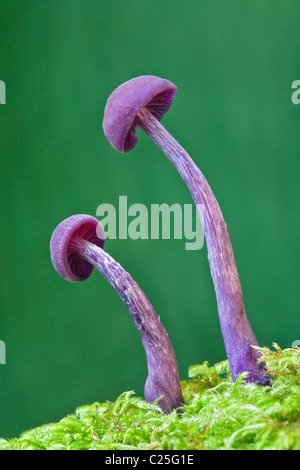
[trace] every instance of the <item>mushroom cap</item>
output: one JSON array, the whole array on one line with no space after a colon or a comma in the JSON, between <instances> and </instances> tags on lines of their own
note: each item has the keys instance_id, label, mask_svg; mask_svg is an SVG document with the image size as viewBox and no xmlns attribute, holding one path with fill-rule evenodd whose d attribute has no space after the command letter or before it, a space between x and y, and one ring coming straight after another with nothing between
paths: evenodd
<instances>
[{"instance_id":1,"label":"mushroom cap","mask_svg":"<svg viewBox=\"0 0 300 470\"><path fill-rule=\"evenodd\" d=\"M64 220L57 226L52 235L50 243L50 247L51 259L55 269L62 277L69 281L82 281L88 278L91 274L93 270L93 266L88 262L80 257L80 254L72 247L72 243L77 239L83 239L95 244L100 248L104 248L105 238L103 227L98 220L91 216L82 214L84 215L74 215Z\"/></svg>"},{"instance_id":2,"label":"mushroom cap","mask_svg":"<svg viewBox=\"0 0 300 470\"><path fill-rule=\"evenodd\" d=\"M177 89L175 85L169 81L152 75L144 75L132 79L120 85L110 96L107 101L104 113L103 124L104 134L115 149L124 153L130 151L136 144L138 140L135 131L138 124L135 118L137 113L141 108L145 107L154 115L156 119L160 120L170 107Z\"/></svg>"}]
</instances>

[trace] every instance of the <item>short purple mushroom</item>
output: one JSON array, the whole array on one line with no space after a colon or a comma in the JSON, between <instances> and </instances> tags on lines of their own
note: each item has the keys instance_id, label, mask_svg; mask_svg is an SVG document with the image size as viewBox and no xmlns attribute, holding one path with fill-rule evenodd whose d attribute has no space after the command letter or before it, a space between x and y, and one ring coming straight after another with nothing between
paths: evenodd
<instances>
[{"instance_id":1,"label":"short purple mushroom","mask_svg":"<svg viewBox=\"0 0 300 470\"><path fill-rule=\"evenodd\" d=\"M250 325L246 314L240 281L227 227L218 203L209 185L201 172L189 155L162 125L160 121L165 113L170 107L177 90L175 85L168 80L149 75L134 78L122 84L110 95L105 108L103 123L104 134L115 149L121 152L128 152L136 145L137 139L135 132L137 128L142 129L162 151L174 165L186 184L196 205L201 205L202 211L200 215L206 241L209 263L216 294L220 323L231 374L232 380L236 380L239 374L248 372L247 381L263 385L270 385L270 380L263 362L259 362L260 354L254 347L258 344Z\"/></svg>"},{"instance_id":2,"label":"short purple mushroom","mask_svg":"<svg viewBox=\"0 0 300 470\"><path fill-rule=\"evenodd\" d=\"M149 301L143 292L130 276L104 249L104 233L103 228L99 221L90 215L74 215L62 221L53 232L50 244L51 259L55 269L66 280L76 282L87 279L95 267L102 274L117 292L127 307L140 334L147 358L148 374L144 390L145 401L152 403L156 400L163 412L168 413L184 404L175 355L168 335Z\"/></svg>"}]
</instances>

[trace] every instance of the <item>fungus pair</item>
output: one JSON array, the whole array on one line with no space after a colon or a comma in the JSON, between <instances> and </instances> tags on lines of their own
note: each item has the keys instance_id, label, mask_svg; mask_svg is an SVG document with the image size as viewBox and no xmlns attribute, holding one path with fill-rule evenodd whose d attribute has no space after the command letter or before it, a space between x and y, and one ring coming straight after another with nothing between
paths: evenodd
<instances>
[{"instance_id":1,"label":"fungus pair","mask_svg":"<svg viewBox=\"0 0 300 470\"><path fill-rule=\"evenodd\" d=\"M209 263L216 294L220 323L232 379L236 380L238 375L244 372L249 372L246 380L262 385L269 385L269 377L266 373L265 364L259 361L260 353L253 347L258 345L246 315L241 287L227 227L218 204L209 185L199 169L187 153L159 122L170 107L177 89L170 81L153 76L140 76L126 82L119 86L110 96L105 107L103 126L104 133L113 147L120 152L129 152L137 144L136 128L142 128L174 165L185 182L195 203L202 204L204 211L200 214L206 240ZM86 215L75 215L63 221L55 230L52 236L50 246L53 265L60 275L70 281L81 281L87 279L95 267L110 282L126 305L141 336L147 359L148 373L144 393L146 401L151 402L156 400L164 412L168 413L184 404L175 355L167 333L146 296L125 270L104 251L104 233L101 224L93 217Z\"/></svg>"}]
</instances>

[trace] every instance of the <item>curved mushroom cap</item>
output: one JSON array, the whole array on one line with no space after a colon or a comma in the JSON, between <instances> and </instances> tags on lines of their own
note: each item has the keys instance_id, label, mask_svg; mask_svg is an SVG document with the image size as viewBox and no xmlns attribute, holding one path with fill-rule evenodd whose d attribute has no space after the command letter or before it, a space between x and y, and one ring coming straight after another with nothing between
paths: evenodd
<instances>
[{"instance_id":1,"label":"curved mushroom cap","mask_svg":"<svg viewBox=\"0 0 300 470\"><path fill-rule=\"evenodd\" d=\"M72 248L72 244L77 239L83 239L91 242L103 249L105 243L104 238L105 237L103 228L99 221L93 217L88 215L73 215L60 223L53 232L50 243L50 250L52 262L57 272L64 278L69 281L82 281L88 278L91 274L93 270L93 266L85 260L81 258L78 252Z\"/></svg>"},{"instance_id":2,"label":"curved mushroom cap","mask_svg":"<svg viewBox=\"0 0 300 470\"><path fill-rule=\"evenodd\" d=\"M169 81L152 75L144 75L132 79L119 86L110 96L107 101L104 113L103 126L104 134L115 149L121 152L128 152L135 146L138 140L135 133L137 125L135 118L137 113L141 108L145 107L154 115L156 119L160 120L170 107L177 89L175 85Z\"/></svg>"}]
</instances>

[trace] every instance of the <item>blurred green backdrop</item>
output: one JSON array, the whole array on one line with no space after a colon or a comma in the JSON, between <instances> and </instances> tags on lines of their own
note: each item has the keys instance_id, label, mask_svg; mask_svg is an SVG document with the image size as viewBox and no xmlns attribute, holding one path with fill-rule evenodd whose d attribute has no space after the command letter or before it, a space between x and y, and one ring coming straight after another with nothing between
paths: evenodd
<instances>
[{"instance_id":1,"label":"blurred green backdrop","mask_svg":"<svg viewBox=\"0 0 300 470\"><path fill-rule=\"evenodd\" d=\"M248 316L260 344L270 346L274 340L282 347L290 347L293 341L300 339L299 322L299 137L300 107L291 103L291 83L300 77L300 7L298 1L253 1L247 4L237 1L205 1L81 0L1 0L0 78L7 86L7 105L0 105L1 203L1 258L0 339L6 343L6 364L0 365L0 437L13 437L25 429L59 419L83 404L114 399L125 390L134 390L141 397L147 372L143 347L128 311L110 285L96 272L86 283L70 284L60 278L53 268L49 256L49 242L53 229L62 219L76 213L96 214L97 206L105 202L117 205L119 195L126 195L130 203L192 203L188 191L174 168L142 132L138 144L128 155L119 154L108 143L102 131L102 120L105 103L112 90L127 79L144 74L158 75L174 82L179 87L173 106L163 121L200 167L217 197L229 229L243 288ZM212 363L225 359L225 355L205 246L201 251L185 251L183 240L107 240L106 248L131 274L149 297L168 332L177 356L181 378L187 378L187 366L207 360Z\"/></svg>"}]
</instances>

